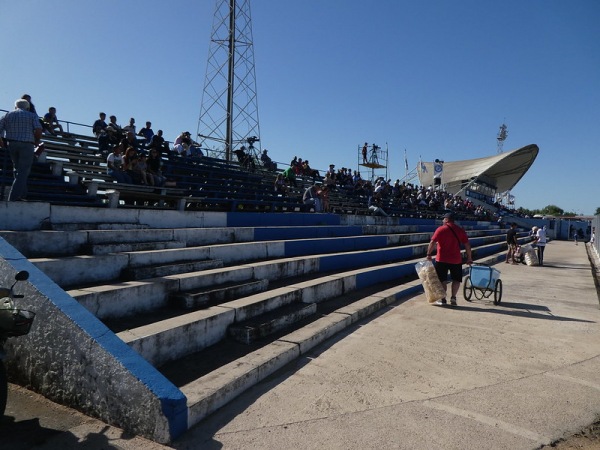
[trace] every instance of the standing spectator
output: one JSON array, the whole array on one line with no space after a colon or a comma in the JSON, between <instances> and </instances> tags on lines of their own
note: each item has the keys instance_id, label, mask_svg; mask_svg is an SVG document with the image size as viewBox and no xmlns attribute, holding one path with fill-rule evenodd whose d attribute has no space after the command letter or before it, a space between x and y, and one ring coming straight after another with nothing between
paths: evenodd
<instances>
[{"instance_id":1,"label":"standing spectator","mask_svg":"<svg viewBox=\"0 0 600 450\"><path fill-rule=\"evenodd\" d=\"M367 164L368 162L368 158L367 154L368 150L368 144L366 141L364 145L362 148L362 152L363 164Z\"/></svg>"},{"instance_id":2,"label":"standing spectator","mask_svg":"<svg viewBox=\"0 0 600 450\"><path fill-rule=\"evenodd\" d=\"M509 263L512 258L512 264L519 264L515 259L515 253L518 245L517 236L517 224L513 222L510 224L510 228L507 232L506 239L508 248L508 252L506 258L506 263Z\"/></svg>"},{"instance_id":3,"label":"standing spectator","mask_svg":"<svg viewBox=\"0 0 600 450\"><path fill-rule=\"evenodd\" d=\"M103 112L99 112L99 118L94 123L92 127L92 131L98 140L99 152L106 155L108 153L109 145L109 138L108 133L106 130L108 125L105 120L107 115Z\"/></svg>"},{"instance_id":4,"label":"standing spectator","mask_svg":"<svg viewBox=\"0 0 600 450\"><path fill-rule=\"evenodd\" d=\"M432 237L427 250L427 259L431 260L434 247L437 245L435 268L439 278L446 289L448 272L450 272L452 282L451 285L451 306L457 306L456 298L462 279L462 265L461 244L463 244L467 255L467 264L472 265L472 257L471 248L468 237L463 228L454 223L454 213L451 212L444 214L443 225L437 228ZM440 306L448 304L445 297L433 304Z\"/></svg>"},{"instance_id":5,"label":"standing spectator","mask_svg":"<svg viewBox=\"0 0 600 450\"><path fill-rule=\"evenodd\" d=\"M48 111L43 118L43 125L45 130L51 134L55 136L57 135L57 131L62 135L64 134L62 125L58 121L56 114L56 107L50 107Z\"/></svg>"},{"instance_id":6,"label":"standing spectator","mask_svg":"<svg viewBox=\"0 0 600 450\"><path fill-rule=\"evenodd\" d=\"M26 100L20 99L15 102L15 110L6 114L0 121L0 147L6 146L2 137L6 138L8 149L13 165L14 179L8 199L10 201L19 201L26 200L27 190L27 180L29 176L34 156L34 149L36 145L40 144L42 133L42 127L38 116L29 111L30 103Z\"/></svg>"},{"instance_id":7,"label":"standing spectator","mask_svg":"<svg viewBox=\"0 0 600 450\"><path fill-rule=\"evenodd\" d=\"M544 266L543 262L544 252L547 240L546 231L545 227L539 228L535 225L532 230L533 231L534 243L537 247L537 254L539 262L539 266Z\"/></svg>"}]
</instances>

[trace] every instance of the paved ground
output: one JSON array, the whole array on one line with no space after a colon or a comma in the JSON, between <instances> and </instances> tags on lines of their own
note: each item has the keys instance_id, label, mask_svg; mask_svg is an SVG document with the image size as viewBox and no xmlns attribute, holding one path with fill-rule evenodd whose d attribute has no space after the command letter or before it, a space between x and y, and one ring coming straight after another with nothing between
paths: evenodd
<instances>
[{"instance_id":1,"label":"paved ground","mask_svg":"<svg viewBox=\"0 0 600 450\"><path fill-rule=\"evenodd\" d=\"M460 294L458 308L428 306L423 294L391 306L376 317L356 325L258 385L203 422L170 446L177 449L279 449L283 448L328 449L368 448L388 449L534 449L549 444L598 420L600 407L600 313L598 296L584 245L575 246L572 242L552 242L547 246L545 267L498 264L504 288L502 305L496 306L486 299L466 303ZM166 448L121 432L66 408L59 407L21 388L11 387L7 414L0 430L1 449L36 448L99 448L150 449ZM562 448L600 448L597 441L584 440L587 446ZM10 439L20 431L26 438Z\"/></svg>"}]
</instances>

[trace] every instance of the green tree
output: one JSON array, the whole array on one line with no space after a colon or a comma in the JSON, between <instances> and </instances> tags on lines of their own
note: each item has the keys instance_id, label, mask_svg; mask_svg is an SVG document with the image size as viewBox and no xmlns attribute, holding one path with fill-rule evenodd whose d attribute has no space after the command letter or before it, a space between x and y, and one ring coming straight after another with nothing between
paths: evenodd
<instances>
[{"instance_id":1,"label":"green tree","mask_svg":"<svg viewBox=\"0 0 600 450\"><path fill-rule=\"evenodd\" d=\"M600 207L597 207L595 212L594 215L600 215Z\"/></svg>"},{"instance_id":2,"label":"green tree","mask_svg":"<svg viewBox=\"0 0 600 450\"><path fill-rule=\"evenodd\" d=\"M564 210L559 207L555 205L549 205L547 206L541 210L540 214L544 215L561 216L564 214Z\"/></svg>"}]
</instances>

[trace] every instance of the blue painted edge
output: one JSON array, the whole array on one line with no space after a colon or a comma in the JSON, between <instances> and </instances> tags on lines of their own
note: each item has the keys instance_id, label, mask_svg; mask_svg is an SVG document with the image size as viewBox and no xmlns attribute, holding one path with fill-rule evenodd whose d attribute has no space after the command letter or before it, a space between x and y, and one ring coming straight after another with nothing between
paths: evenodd
<instances>
[{"instance_id":1,"label":"blue painted edge","mask_svg":"<svg viewBox=\"0 0 600 450\"><path fill-rule=\"evenodd\" d=\"M170 434L173 439L187 431L188 423L187 399L184 394L154 367L120 339L95 316L70 296L62 289L5 240L0 237L0 256L13 266L16 271L27 270L30 274L28 282L32 285L79 327L126 368L135 377L159 398L162 410L169 424Z\"/></svg>"}]
</instances>

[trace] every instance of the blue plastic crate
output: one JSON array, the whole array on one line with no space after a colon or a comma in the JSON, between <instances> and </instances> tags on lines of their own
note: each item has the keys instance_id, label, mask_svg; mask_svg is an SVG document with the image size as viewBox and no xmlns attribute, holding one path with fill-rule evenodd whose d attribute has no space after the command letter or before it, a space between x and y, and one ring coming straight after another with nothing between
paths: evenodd
<instances>
[{"instance_id":1,"label":"blue plastic crate","mask_svg":"<svg viewBox=\"0 0 600 450\"><path fill-rule=\"evenodd\" d=\"M475 266L471 266L470 273L471 282L472 286L477 288L484 289L494 289L496 282L500 277L500 273L497 269L485 266L477 266L473 265Z\"/></svg>"}]
</instances>

